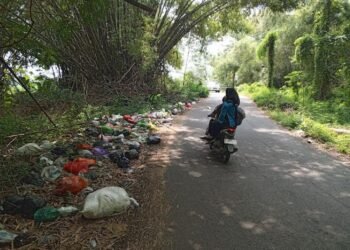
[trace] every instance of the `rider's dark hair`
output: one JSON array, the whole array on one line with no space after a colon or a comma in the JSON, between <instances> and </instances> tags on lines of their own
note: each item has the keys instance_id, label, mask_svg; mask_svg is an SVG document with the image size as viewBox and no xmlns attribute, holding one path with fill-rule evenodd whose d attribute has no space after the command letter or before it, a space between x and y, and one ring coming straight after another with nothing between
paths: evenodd
<instances>
[{"instance_id":1,"label":"rider's dark hair","mask_svg":"<svg viewBox=\"0 0 350 250\"><path fill-rule=\"evenodd\" d=\"M234 104L239 105L240 103L239 97L238 94L234 88L226 88L226 100L231 100Z\"/></svg>"}]
</instances>

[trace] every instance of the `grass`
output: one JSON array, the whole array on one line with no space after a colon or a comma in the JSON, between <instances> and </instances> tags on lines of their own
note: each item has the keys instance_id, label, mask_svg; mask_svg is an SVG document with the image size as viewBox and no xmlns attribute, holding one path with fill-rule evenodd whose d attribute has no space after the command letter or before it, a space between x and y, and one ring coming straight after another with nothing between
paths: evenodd
<instances>
[{"instance_id":1,"label":"grass","mask_svg":"<svg viewBox=\"0 0 350 250\"><path fill-rule=\"evenodd\" d=\"M300 95L296 95L291 88L274 89L270 89L262 83L254 83L250 85L246 84L239 86L238 90L243 93L249 96L256 102L258 106L262 107L268 110L271 117L282 125L290 129L300 129L304 131L306 135L311 137L334 148L340 152L346 154L350 154L350 134L339 134L330 129L333 127L341 127L350 128L350 108L344 105L341 100L335 99L328 101L316 101L311 98Z\"/></svg>"}]
</instances>

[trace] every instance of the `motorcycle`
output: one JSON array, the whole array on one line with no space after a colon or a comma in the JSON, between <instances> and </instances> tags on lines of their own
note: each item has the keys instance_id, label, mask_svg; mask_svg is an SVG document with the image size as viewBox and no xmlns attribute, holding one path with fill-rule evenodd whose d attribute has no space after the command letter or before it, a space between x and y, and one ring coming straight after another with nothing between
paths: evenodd
<instances>
[{"instance_id":1,"label":"motorcycle","mask_svg":"<svg viewBox=\"0 0 350 250\"><path fill-rule=\"evenodd\" d=\"M222 129L219 136L218 137L213 139L209 142L210 148L216 155L220 157L223 162L223 163L227 163L229 161L231 154L235 153L238 149L237 144L237 140L235 140L235 134L236 128L225 128L227 129Z\"/></svg>"}]
</instances>

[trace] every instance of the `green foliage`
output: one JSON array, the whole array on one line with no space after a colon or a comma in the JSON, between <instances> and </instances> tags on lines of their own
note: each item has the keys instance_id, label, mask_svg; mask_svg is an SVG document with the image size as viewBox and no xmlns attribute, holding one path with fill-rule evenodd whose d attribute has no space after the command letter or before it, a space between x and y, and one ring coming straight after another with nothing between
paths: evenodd
<instances>
[{"instance_id":1,"label":"green foliage","mask_svg":"<svg viewBox=\"0 0 350 250\"><path fill-rule=\"evenodd\" d=\"M310 77L313 73L314 67L314 40L311 35L306 35L299 38L294 42L295 48L295 61L299 64L306 74L310 75Z\"/></svg>"},{"instance_id":2,"label":"green foliage","mask_svg":"<svg viewBox=\"0 0 350 250\"><path fill-rule=\"evenodd\" d=\"M262 41L259 45L257 49L257 54L260 59L267 57L268 67L268 84L269 88L274 86L274 78L273 80L274 75L275 55L275 45L278 35L277 37L277 32L273 31L269 32L269 34L268 32Z\"/></svg>"},{"instance_id":3,"label":"green foliage","mask_svg":"<svg viewBox=\"0 0 350 250\"><path fill-rule=\"evenodd\" d=\"M299 127L301 125L302 121L302 117L300 114L293 112L285 112L278 110L271 110L273 111L269 112L270 116L275 120L279 122L281 125L291 129L295 129Z\"/></svg>"},{"instance_id":4,"label":"green foliage","mask_svg":"<svg viewBox=\"0 0 350 250\"><path fill-rule=\"evenodd\" d=\"M326 126L320 123L319 123L307 118L305 118L301 125L301 127L306 134L314 138L316 138L322 142L327 143L335 143L335 140L337 136L335 132L334 132Z\"/></svg>"},{"instance_id":5,"label":"green foliage","mask_svg":"<svg viewBox=\"0 0 350 250\"><path fill-rule=\"evenodd\" d=\"M329 128L331 126L336 127L341 125L349 126L350 122L350 108L345 106L344 101L343 103L339 97L331 101L314 101L311 94L301 95L296 95L295 91L292 88L284 87L278 90L269 88L263 84L259 83L254 83L249 85L245 84L238 87L239 91L252 97L255 102L259 105L270 110L269 114L282 125L292 129L302 129L305 133L305 134L318 140L336 147L341 152L346 153L350 153L350 135L347 134L341 135L336 134L333 130ZM304 92L302 88L299 92Z\"/></svg>"},{"instance_id":6,"label":"green foliage","mask_svg":"<svg viewBox=\"0 0 350 250\"><path fill-rule=\"evenodd\" d=\"M235 86L244 83L258 81L261 76L260 70L261 71L262 62L257 59L255 51L257 43L253 37L246 37L234 43L234 45L231 50L222 55L217 56L211 63L214 67L214 77L221 85L225 87L232 86L233 80L233 73L235 73Z\"/></svg>"}]
</instances>

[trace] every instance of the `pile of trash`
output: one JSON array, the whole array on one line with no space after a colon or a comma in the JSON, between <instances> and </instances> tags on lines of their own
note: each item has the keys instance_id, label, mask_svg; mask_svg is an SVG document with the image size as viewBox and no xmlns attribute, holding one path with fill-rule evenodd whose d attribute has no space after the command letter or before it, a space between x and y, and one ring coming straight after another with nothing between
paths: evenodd
<instances>
[{"instance_id":1,"label":"pile of trash","mask_svg":"<svg viewBox=\"0 0 350 250\"><path fill-rule=\"evenodd\" d=\"M129 196L127 192L122 186L128 189L129 183L134 181L132 176L138 173L139 167L143 160L143 151L161 142L161 137L157 132L160 126L170 126L174 116L192 107L192 103L176 103L169 111L161 110L145 114L125 115L113 114L93 119L87 128L83 128L80 133L73 136L68 140L63 142L54 142L44 141L40 144L34 143L28 143L17 149L16 154L20 157L34 163L28 174L19 181L23 185L17 188L18 192L14 195L10 194L2 198L0 209L1 218L0 231L0 246L9 244L15 247L19 247L29 244L34 241L43 242L41 246L51 243L33 236L31 229L37 232L44 223L59 221L64 218L77 216L83 219L89 219L106 218L125 211L130 207L139 207L138 202ZM18 217L34 222L38 226L34 228L9 225L9 221L17 221ZM49 235L41 235L45 238Z\"/></svg>"}]
</instances>

